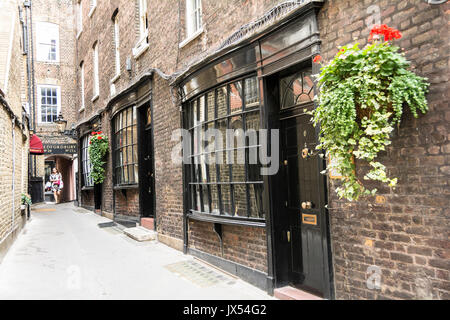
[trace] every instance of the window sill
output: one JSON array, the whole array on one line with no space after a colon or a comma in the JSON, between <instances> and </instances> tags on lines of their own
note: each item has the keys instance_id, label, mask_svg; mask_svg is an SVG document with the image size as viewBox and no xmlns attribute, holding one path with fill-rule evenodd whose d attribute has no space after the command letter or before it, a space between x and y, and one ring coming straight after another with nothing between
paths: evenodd
<instances>
[{"instance_id":1,"label":"window sill","mask_svg":"<svg viewBox=\"0 0 450 320\"><path fill-rule=\"evenodd\" d=\"M209 214L191 211L187 215L188 219L206 222L216 223L232 225L236 225L256 227L266 227L265 219L259 219L239 217L230 216L226 216L214 214Z\"/></svg>"},{"instance_id":2,"label":"window sill","mask_svg":"<svg viewBox=\"0 0 450 320\"><path fill-rule=\"evenodd\" d=\"M192 41L194 40L202 34L203 34L204 30L203 27L197 31L184 40L180 43L179 44L179 48L182 48Z\"/></svg>"},{"instance_id":3,"label":"window sill","mask_svg":"<svg viewBox=\"0 0 450 320\"><path fill-rule=\"evenodd\" d=\"M138 189L139 187L139 185L137 184L133 184L129 185L117 185L112 188L115 190L123 190L134 189Z\"/></svg>"},{"instance_id":4,"label":"window sill","mask_svg":"<svg viewBox=\"0 0 450 320\"><path fill-rule=\"evenodd\" d=\"M85 191L90 191L94 190L94 187L92 186L85 186L80 190Z\"/></svg>"},{"instance_id":5,"label":"window sill","mask_svg":"<svg viewBox=\"0 0 450 320\"><path fill-rule=\"evenodd\" d=\"M134 48L132 50L134 59L138 59L149 47L149 44L146 42L140 42L142 43L138 43L138 45Z\"/></svg>"},{"instance_id":6,"label":"window sill","mask_svg":"<svg viewBox=\"0 0 450 320\"><path fill-rule=\"evenodd\" d=\"M114 83L120 78L121 74L119 73L117 74L110 80L110 84L113 84Z\"/></svg>"},{"instance_id":7,"label":"window sill","mask_svg":"<svg viewBox=\"0 0 450 320\"><path fill-rule=\"evenodd\" d=\"M88 17L91 18L97 6L95 5L90 11L88 14Z\"/></svg>"},{"instance_id":8,"label":"window sill","mask_svg":"<svg viewBox=\"0 0 450 320\"><path fill-rule=\"evenodd\" d=\"M79 38L80 38L83 31L84 30L80 30L76 36L77 41Z\"/></svg>"},{"instance_id":9,"label":"window sill","mask_svg":"<svg viewBox=\"0 0 450 320\"><path fill-rule=\"evenodd\" d=\"M95 102L99 97L99 94L96 94L91 100L91 102Z\"/></svg>"},{"instance_id":10,"label":"window sill","mask_svg":"<svg viewBox=\"0 0 450 320\"><path fill-rule=\"evenodd\" d=\"M59 63L59 60L36 60L36 62L37 62L53 65L59 65L60 61Z\"/></svg>"}]
</instances>

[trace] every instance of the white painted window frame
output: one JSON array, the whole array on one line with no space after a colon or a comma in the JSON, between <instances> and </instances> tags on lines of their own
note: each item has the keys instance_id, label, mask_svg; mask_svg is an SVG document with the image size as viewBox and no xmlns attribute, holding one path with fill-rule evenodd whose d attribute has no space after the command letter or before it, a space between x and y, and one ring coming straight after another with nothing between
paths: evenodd
<instances>
[{"instance_id":1,"label":"white painted window frame","mask_svg":"<svg viewBox=\"0 0 450 320\"><path fill-rule=\"evenodd\" d=\"M59 63L60 59L60 52L59 25L54 23L46 22L37 22L36 27L36 61L50 63ZM55 56L55 60L48 59L48 49L49 44L51 47L51 40L55 40L55 45L56 49ZM47 58L42 58L46 54ZM46 50L42 49L46 47ZM44 47L41 46L44 45Z\"/></svg>"},{"instance_id":2,"label":"white painted window frame","mask_svg":"<svg viewBox=\"0 0 450 320\"><path fill-rule=\"evenodd\" d=\"M111 83L113 83L119 78L121 73L120 64L120 38L119 21L118 14L116 14L113 21L114 25L114 38L115 58L115 74L112 80L111 79Z\"/></svg>"},{"instance_id":3,"label":"white painted window frame","mask_svg":"<svg viewBox=\"0 0 450 320\"><path fill-rule=\"evenodd\" d=\"M77 36L76 36L78 40L83 30L83 12L82 1L80 0L77 3Z\"/></svg>"},{"instance_id":4,"label":"white painted window frame","mask_svg":"<svg viewBox=\"0 0 450 320\"><path fill-rule=\"evenodd\" d=\"M186 38L190 38L200 31L202 28L202 5L201 0L186 0Z\"/></svg>"},{"instance_id":5,"label":"white painted window frame","mask_svg":"<svg viewBox=\"0 0 450 320\"><path fill-rule=\"evenodd\" d=\"M148 29L148 23L147 0L138 0L139 4L139 39L132 51L134 58L137 59L141 55L147 50L149 46L148 39L149 30Z\"/></svg>"},{"instance_id":6,"label":"white painted window frame","mask_svg":"<svg viewBox=\"0 0 450 320\"><path fill-rule=\"evenodd\" d=\"M79 110L79 112L81 112L85 110L85 80L84 71L85 73L84 60L80 65L80 82L81 100L81 106Z\"/></svg>"},{"instance_id":7,"label":"white painted window frame","mask_svg":"<svg viewBox=\"0 0 450 320\"><path fill-rule=\"evenodd\" d=\"M48 121L43 122L41 117L42 113L42 100L41 89L44 88L56 88L57 90L57 115L59 115L61 111L61 87L57 85L41 84L37 86L37 90L38 110L38 123L41 124L53 124L53 122L46 122Z\"/></svg>"},{"instance_id":8,"label":"white painted window frame","mask_svg":"<svg viewBox=\"0 0 450 320\"><path fill-rule=\"evenodd\" d=\"M90 0L90 10L88 14L88 17L92 17L93 14L97 6L97 0Z\"/></svg>"},{"instance_id":9,"label":"white painted window frame","mask_svg":"<svg viewBox=\"0 0 450 320\"><path fill-rule=\"evenodd\" d=\"M94 102L99 96L100 87L99 86L99 43L97 40L94 45L92 49L93 53L93 95L92 102Z\"/></svg>"}]
</instances>

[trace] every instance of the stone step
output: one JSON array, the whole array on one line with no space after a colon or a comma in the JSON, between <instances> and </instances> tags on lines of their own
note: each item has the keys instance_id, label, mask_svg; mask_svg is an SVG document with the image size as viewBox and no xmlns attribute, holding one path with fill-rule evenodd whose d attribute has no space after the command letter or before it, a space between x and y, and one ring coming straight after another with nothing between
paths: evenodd
<instances>
[{"instance_id":1,"label":"stone step","mask_svg":"<svg viewBox=\"0 0 450 320\"><path fill-rule=\"evenodd\" d=\"M127 228L123 230L124 234L135 240L140 242L157 240L157 233L154 231L141 227L134 227L130 228Z\"/></svg>"},{"instance_id":2,"label":"stone step","mask_svg":"<svg viewBox=\"0 0 450 320\"><path fill-rule=\"evenodd\" d=\"M285 286L287 287L278 288L274 290L274 297L275 297L281 300L322 300L324 299L320 297L299 289L289 286Z\"/></svg>"}]
</instances>

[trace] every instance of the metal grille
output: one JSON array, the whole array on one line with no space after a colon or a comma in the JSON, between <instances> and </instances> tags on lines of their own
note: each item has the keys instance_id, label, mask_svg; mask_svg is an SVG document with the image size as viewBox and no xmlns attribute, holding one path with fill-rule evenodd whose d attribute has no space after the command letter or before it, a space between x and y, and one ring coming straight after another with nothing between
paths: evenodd
<instances>
[{"instance_id":1,"label":"metal grille","mask_svg":"<svg viewBox=\"0 0 450 320\"><path fill-rule=\"evenodd\" d=\"M300 6L310 2L312 0L297 0L295 1L287 1L277 5L271 9L263 16L255 21L249 23L241 27L222 43L217 50L217 51L229 46L236 42L237 42L256 33L258 31L266 27L276 21L285 16L292 11Z\"/></svg>"}]
</instances>

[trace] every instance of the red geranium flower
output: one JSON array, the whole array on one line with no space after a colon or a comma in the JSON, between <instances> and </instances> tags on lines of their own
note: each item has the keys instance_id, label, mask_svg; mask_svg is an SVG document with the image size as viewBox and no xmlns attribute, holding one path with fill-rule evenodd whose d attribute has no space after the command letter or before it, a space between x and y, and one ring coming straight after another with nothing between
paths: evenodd
<instances>
[{"instance_id":1,"label":"red geranium flower","mask_svg":"<svg viewBox=\"0 0 450 320\"><path fill-rule=\"evenodd\" d=\"M381 35L384 37L384 41L389 41L395 39L399 39L403 36L402 35L397 29L389 27L385 24L381 25L374 25L370 32L369 41L373 40L373 36L376 35Z\"/></svg>"},{"instance_id":2,"label":"red geranium flower","mask_svg":"<svg viewBox=\"0 0 450 320\"><path fill-rule=\"evenodd\" d=\"M320 62L322 59L323 58L319 55L318 55L314 57L313 62L316 63Z\"/></svg>"},{"instance_id":3,"label":"red geranium flower","mask_svg":"<svg viewBox=\"0 0 450 320\"><path fill-rule=\"evenodd\" d=\"M102 138L102 136L98 136L98 140L101 140Z\"/></svg>"}]
</instances>

